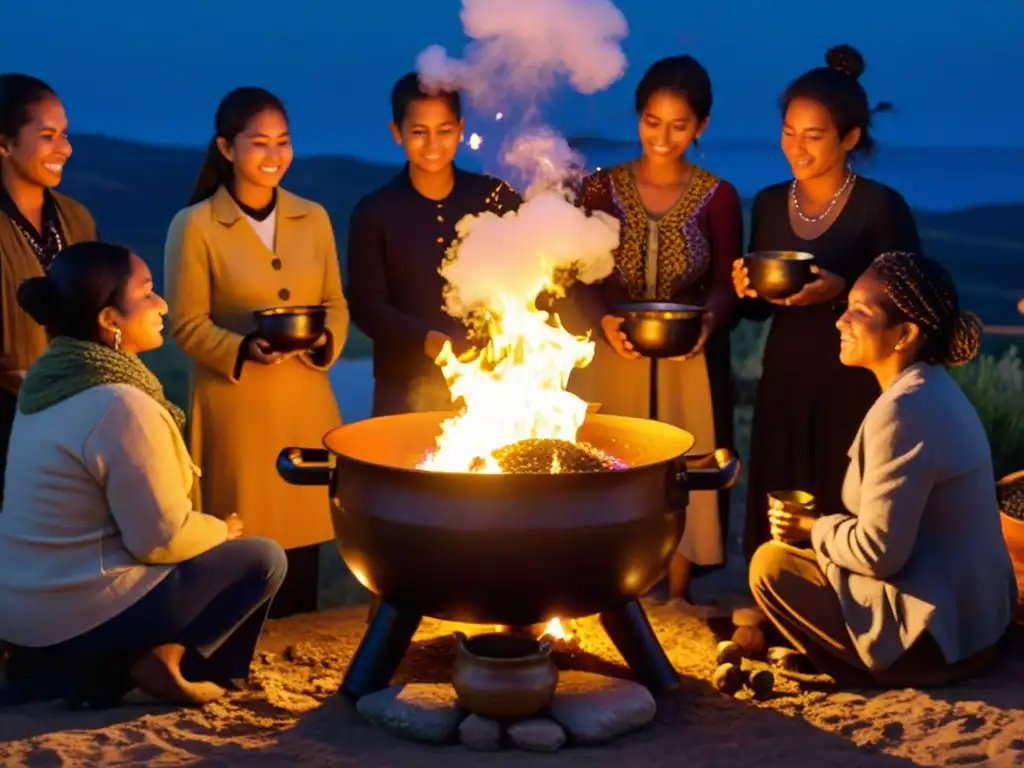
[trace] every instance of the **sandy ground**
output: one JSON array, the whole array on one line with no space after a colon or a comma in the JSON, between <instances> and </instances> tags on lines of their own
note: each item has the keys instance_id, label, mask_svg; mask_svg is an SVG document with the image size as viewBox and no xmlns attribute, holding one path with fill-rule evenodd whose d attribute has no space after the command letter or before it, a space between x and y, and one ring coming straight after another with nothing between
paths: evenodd
<instances>
[{"instance_id":1,"label":"sandy ground","mask_svg":"<svg viewBox=\"0 0 1024 768\"><path fill-rule=\"evenodd\" d=\"M134 704L105 712L69 712L54 704L4 710L0 715L0 757L5 765L43 766L126 765L286 765L292 760L307 765L427 766L556 764L610 766L618 764L713 766L784 765L1024 765L1024 639L1020 638L984 678L953 688L933 691L845 692L799 689L795 683L780 680L773 700L755 703L746 693L735 699L718 693L709 684L716 638L706 625L667 606L648 605L653 626L685 682L681 691L660 700L658 716L648 728L602 747L567 748L554 757L511 751L483 755L455 747L433 747L401 741L365 723L335 691L364 627L365 607L349 607L269 623L253 673L263 691L241 693L201 710L177 710ZM454 652L452 624L425 620L399 673L400 680L447 681ZM559 665L623 675L617 654L594 619L579 624L582 654L572 659L560 656Z\"/></svg>"}]
</instances>

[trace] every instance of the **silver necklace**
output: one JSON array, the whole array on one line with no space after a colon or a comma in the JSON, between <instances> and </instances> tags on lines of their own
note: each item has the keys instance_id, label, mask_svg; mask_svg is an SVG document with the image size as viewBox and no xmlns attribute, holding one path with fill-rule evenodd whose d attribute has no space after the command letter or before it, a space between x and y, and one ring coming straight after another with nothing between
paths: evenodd
<instances>
[{"instance_id":1,"label":"silver necklace","mask_svg":"<svg viewBox=\"0 0 1024 768\"><path fill-rule=\"evenodd\" d=\"M844 182L832 198L829 204L826 208L820 215L813 217L808 216L803 213L800 206L797 195L797 181L795 178L791 185L791 196L797 216L803 221L807 223L816 223L826 218L831 212L843 194L856 177L853 171L849 170Z\"/></svg>"}]
</instances>

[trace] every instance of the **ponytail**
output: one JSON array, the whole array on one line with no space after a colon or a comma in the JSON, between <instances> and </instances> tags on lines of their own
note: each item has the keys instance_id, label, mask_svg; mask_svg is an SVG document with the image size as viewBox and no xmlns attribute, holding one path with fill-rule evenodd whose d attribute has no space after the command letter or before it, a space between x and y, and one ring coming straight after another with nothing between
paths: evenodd
<instances>
[{"instance_id":1,"label":"ponytail","mask_svg":"<svg viewBox=\"0 0 1024 768\"><path fill-rule=\"evenodd\" d=\"M262 111L270 109L278 112L287 120L287 113L280 99L263 88L248 86L237 88L226 95L220 102L214 120L214 136L209 143L204 161L188 205L194 205L211 197L221 185L230 185L233 181L233 164L223 155L217 143L219 137L231 143L243 131L250 120Z\"/></svg>"},{"instance_id":2,"label":"ponytail","mask_svg":"<svg viewBox=\"0 0 1024 768\"><path fill-rule=\"evenodd\" d=\"M190 206L212 197L221 185L230 185L233 178L233 168L231 164L219 149L217 142L218 137L214 136L209 143L204 161L197 178L196 183L189 202Z\"/></svg>"}]
</instances>

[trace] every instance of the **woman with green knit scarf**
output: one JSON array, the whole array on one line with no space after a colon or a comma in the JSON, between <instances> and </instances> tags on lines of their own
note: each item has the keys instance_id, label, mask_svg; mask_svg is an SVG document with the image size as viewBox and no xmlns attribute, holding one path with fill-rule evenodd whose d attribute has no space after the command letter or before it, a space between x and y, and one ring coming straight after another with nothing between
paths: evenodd
<instances>
[{"instance_id":1,"label":"woman with green knit scarf","mask_svg":"<svg viewBox=\"0 0 1024 768\"><path fill-rule=\"evenodd\" d=\"M0 692L0 702L14 703L59 697L76 706L110 707L135 687L168 703L201 704L223 696L227 687L244 684L269 607L286 573L286 558L280 546L266 539L244 537L237 516L222 520L192 507L199 476L183 442L184 413L166 398L160 382L137 355L161 346L165 301L155 293L148 266L125 247L85 241L62 250L46 276L29 279L18 287L18 304L46 330L51 346L29 369L20 389L7 466L7 482L0 528L0 637L8 650L7 688Z\"/></svg>"}]
</instances>

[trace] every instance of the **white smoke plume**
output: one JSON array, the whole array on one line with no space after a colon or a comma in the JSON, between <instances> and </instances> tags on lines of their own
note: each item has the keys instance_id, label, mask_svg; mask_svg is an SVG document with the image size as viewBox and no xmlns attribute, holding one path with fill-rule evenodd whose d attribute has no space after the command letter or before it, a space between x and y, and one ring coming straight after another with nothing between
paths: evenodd
<instances>
[{"instance_id":1,"label":"white smoke plume","mask_svg":"<svg viewBox=\"0 0 1024 768\"><path fill-rule=\"evenodd\" d=\"M441 272L447 282L445 310L452 316L467 319L477 309L496 316L531 305L541 291L561 296L570 277L590 284L610 274L619 240L619 221L602 214L588 216L570 201L569 188L583 174L584 160L557 131L538 122L535 108L522 113L528 124L514 131L500 158L503 168L516 176L515 183L525 189L524 204L515 212L465 217L458 225L459 238ZM491 110L513 103L536 104L564 78L580 93L589 94L607 88L624 74L627 62L619 43L629 31L624 17L610 0L463 0L461 19L466 33L472 40L463 59L453 60L439 45L426 49L417 60L419 78L425 90L458 89L477 108Z\"/></svg>"},{"instance_id":2,"label":"white smoke plume","mask_svg":"<svg viewBox=\"0 0 1024 768\"><path fill-rule=\"evenodd\" d=\"M508 305L532 300L545 289L557 295L562 287L551 279L563 271L574 271L576 279L589 284L610 274L614 266L613 253L619 242L619 221L600 212L589 216L557 192L548 191L537 195L522 205L518 212L500 216L489 212L461 220L457 226L461 240L455 251L456 256L442 267L441 273L448 283L445 310L454 317L467 318L472 311L484 308L500 315L508 309Z\"/></svg>"},{"instance_id":3,"label":"white smoke plume","mask_svg":"<svg viewBox=\"0 0 1024 768\"><path fill-rule=\"evenodd\" d=\"M430 46L418 56L417 69L422 85L428 89L457 89L463 91L474 105L483 108L500 106L506 100L532 100L551 91L560 75L566 76L574 89L583 94L591 94L606 88L620 78L626 69L627 61L619 43L628 34L628 26L623 15L610 0L464 0L460 16L465 32L472 40L463 59L452 60L442 46Z\"/></svg>"},{"instance_id":4,"label":"white smoke plume","mask_svg":"<svg viewBox=\"0 0 1024 768\"><path fill-rule=\"evenodd\" d=\"M515 137L507 147L501 158L502 165L510 170L518 171L517 177L526 181L528 186L522 196L528 200L541 191L564 189L581 178L584 172L585 158L571 148L565 137L545 125L527 130Z\"/></svg>"}]
</instances>

